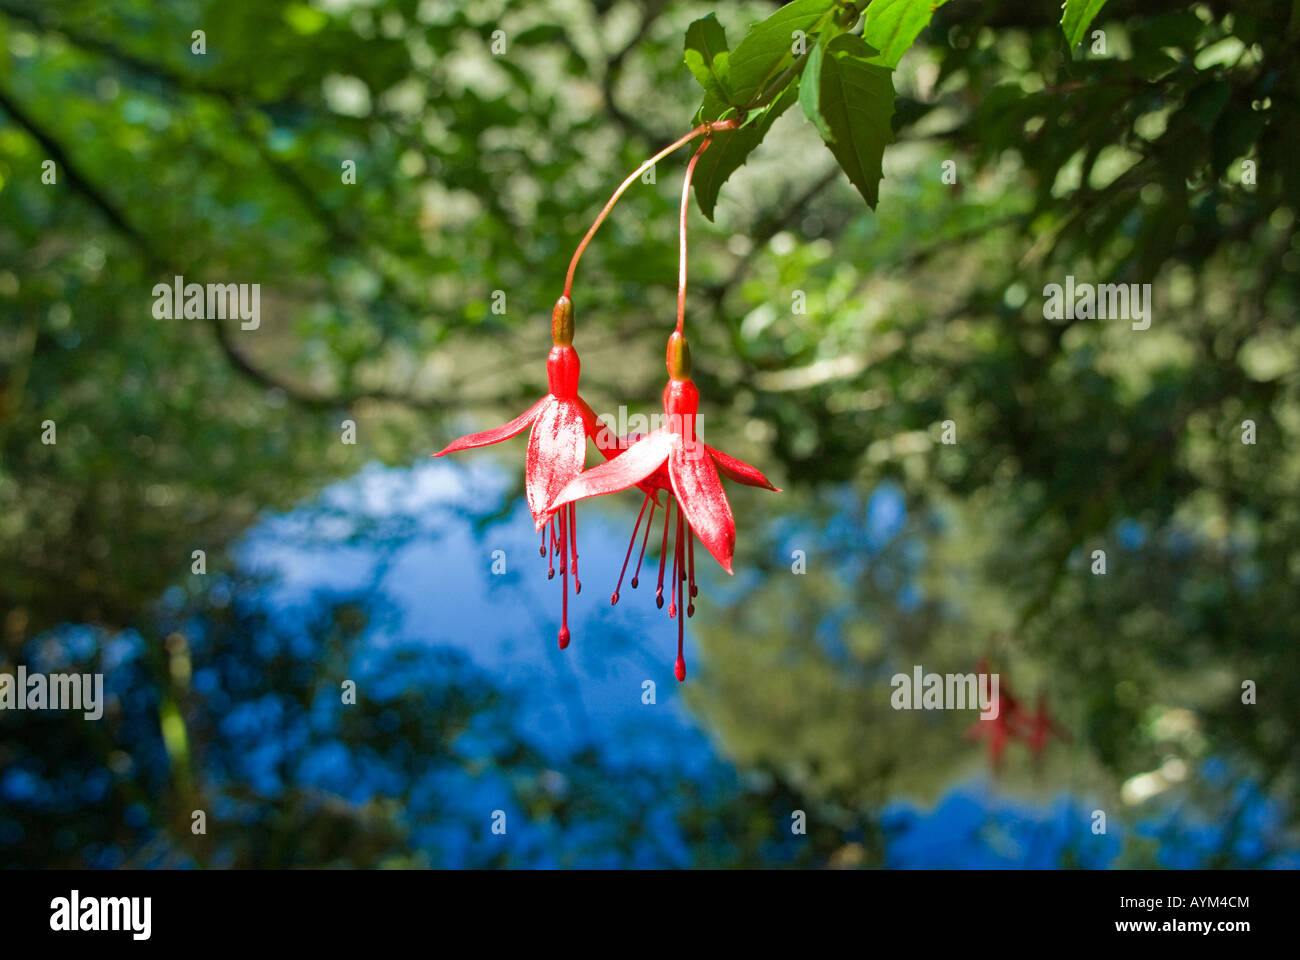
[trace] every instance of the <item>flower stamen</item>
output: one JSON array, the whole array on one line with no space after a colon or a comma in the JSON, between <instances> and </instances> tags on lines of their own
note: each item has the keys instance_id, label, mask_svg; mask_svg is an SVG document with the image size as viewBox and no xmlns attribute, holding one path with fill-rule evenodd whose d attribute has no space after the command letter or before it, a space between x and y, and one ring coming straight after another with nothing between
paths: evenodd
<instances>
[{"instance_id":1,"label":"flower stamen","mask_svg":"<svg viewBox=\"0 0 1300 960\"><path fill-rule=\"evenodd\" d=\"M687 616L692 617L695 611L694 600L698 593L698 589L695 580L694 549L694 533L692 529L687 534L689 582Z\"/></svg>"},{"instance_id":2,"label":"flower stamen","mask_svg":"<svg viewBox=\"0 0 1300 960\"><path fill-rule=\"evenodd\" d=\"M577 531L576 510L576 503L569 505L569 534L571 550L571 557L575 596L581 593L581 584L578 571Z\"/></svg>"},{"instance_id":3,"label":"flower stamen","mask_svg":"<svg viewBox=\"0 0 1300 960\"><path fill-rule=\"evenodd\" d=\"M565 511L559 511L559 535L561 550L562 606L562 621L558 637L559 648L563 650L570 644L570 633L567 623L568 595L568 574L563 552L567 532L565 524Z\"/></svg>"},{"instance_id":4,"label":"flower stamen","mask_svg":"<svg viewBox=\"0 0 1300 960\"><path fill-rule=\"evenodd\" d=\"M679 682L683 682L685 678L684 643L684 617L679 616L677 620L678 624L678 650L675 665L675 676ZM675 547L675 554L680 556L683 550L683 539L684 515L679 504L677 523L677 533Z\"/></svg>"},{"instance_id":5,"label":"flower stamen","mask_svg":"<svg viewBox=\"0 0 1300 960\"><path fill-rule=\"evenodd\" d=\"M679 573L678 588L679 606L683 611L683 616L690 616L690 610L693 606L688 595L687 545L692 534L689 524L685 524L684 541L680 535L677 547L679 559Z\"/></svg>"},{"instance_id":6,"label":"flower stamen","mask_svg":"<svg viewBox=\"0 0 1300 960\"><path fill-rule=\"evenodd\" d=\"M662 609L664 601L663 594L664 573L667 556L668 533L672 510L673 499L669 497L666 502L664 523L656 593L656 607Z\"/></svg>"},{"instance_id":7,"label":"flower stamen","mask_svg":"<svg viewBox=\"0 0 1300 960\"><path fill-rule=\"evenodd\" d=\"M638 586L639 580L639 574L646 549L655 510L657 502L652 500L649 515L646 522L645 531L643 538L643 542L638 561L638 564L631 580L631 585L635 590Z\"/></svg>"},{"instance_id":8,"label":"flower stamen","mask_svg":"<svg viewBox=\"0 0 1300 960\"><path fill-rule=\"evenodd\" d=\"M548 567L548 580L553 579L555 574L554 566L553 562L555 553L556 542L555 525L555 518L553 514L549 520L549 552L547 553ZM547 531L543 531L544 537Z\"/></svg>"},{"instance_id":9,"label":"flower stamen","mask_svg":"<svg viewBox=\"0 0 1300 960\"><path fill-rule=\"evenodd\" d=\"M651 495L647 493L640 509L629 543L616 588L611 597L611 605L616 605L619 599L621 587L631 553L635 545L635 541L647 503L651 502Z\"/></svg>"},{"instance_id":10,"label":"flower stamen","mask_svg":"<svg viewBox=\"0 0 1300 960\"><path fill-rule=\"evenodd\" d=\"M680 524L681 511L679 506L678 514L679 518L677 535L674 539L673 548L672 583L668 613L671 619L678 614L680 591L679 587L680 581L680 574L679 561L681 557Z\"/></svg>"}]
</instances>

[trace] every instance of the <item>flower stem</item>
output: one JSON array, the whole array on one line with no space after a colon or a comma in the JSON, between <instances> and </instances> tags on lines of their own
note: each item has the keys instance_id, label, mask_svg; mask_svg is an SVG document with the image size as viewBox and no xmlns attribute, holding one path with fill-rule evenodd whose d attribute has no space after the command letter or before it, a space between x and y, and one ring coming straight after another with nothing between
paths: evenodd
<instances>
[{"instance_id":1,"label":"flower stem","mask_svg":"<svg viewBox=\"0 0 1300 960\"><path fill-rule=\"evenodd\" d=\"M689 205L689 193L693 172L701 154L711 145L711 136L706 136L688 163L684 178L679 223L679 281L677 299L677 313L676 332L683 333L687 275L687 232L686 228Z\"/></svg>"},{"instance_id":2,"label":"flower stem","mask_svg":"<svg viewBox=\"0 0 1300 960\"><path fill-rule=\"evenodd\" d=\"M595 233L622 195L638 177L657 162L700 135L722 130L735 129L741 122L738 117L722 121L712 121L701 124L644 162L626 178L613 194L600 213L578 246L571 260L566 277L564 292L564 297L571 297L572 286L578 262Z\"/></svg>"}]
</instances>

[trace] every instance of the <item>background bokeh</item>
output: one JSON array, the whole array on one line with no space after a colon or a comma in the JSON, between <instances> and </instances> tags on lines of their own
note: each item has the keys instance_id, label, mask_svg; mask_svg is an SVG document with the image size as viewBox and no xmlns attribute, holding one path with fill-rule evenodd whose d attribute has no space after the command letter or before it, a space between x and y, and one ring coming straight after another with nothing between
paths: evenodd
<instances>
[{"instance_id":1,"label":"background bokeh","mask_svg":"<svg viewBox=\"0 0 1300 960\"><path fill-rule=\"evenodd\" d=\"M1056 3L952 0L894 74L899 98L878 209L869 212L796 108L724 187L713 224L693 210L689 318L705 440L761 466L785 492L730 488L739 529L735 578L709 570L688 636L689 682L672 680L675 628L641 589L607 605L639 503L634 493L582 508L583 595L572 602L574 645L556 650L559 581L547 582L522 497L522 441L430 462L451 437L513 418L544 391L550 312L574 246L621 177L689 127L700 91L680 60L685 26L715 8L698 2L352 0L158 3L0 0L0 670L102 671L110 701L101 722L61 713L0 712L0 866L1297 866L1300 601L1300 246L1294 229L1300 197L1300 20L1289 0L1193 3L1111 0L1097 21L1107 52L1067 50ZM584 396L599 413L656 412L675 297L680 153L628 192L580 264L575 294ZM971 671L984 658L1027 703L1042 696L1066 732L1036 759L1016 742L995 777L970 713L891 710L891 674ZM152 287L178 274L193 282L260 282L262 326L153 317ZM1120 320L1045 320L1042 289L1065 279L1153 284L1155 309L1149 331ZM734 41L774 4L741 2L715 10Z\"/></svg>"}]
</instances>

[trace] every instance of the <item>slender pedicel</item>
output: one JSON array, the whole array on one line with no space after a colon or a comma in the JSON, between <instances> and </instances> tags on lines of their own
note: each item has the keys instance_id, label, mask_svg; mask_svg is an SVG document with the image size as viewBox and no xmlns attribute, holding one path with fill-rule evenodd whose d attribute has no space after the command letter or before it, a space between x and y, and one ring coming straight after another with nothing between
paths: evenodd
<instances>
[{"instance_id":1,"label":"slender pedicel","mask_svg":"<svg viewBox=\"0 0 1300 960\"><path fill-rule=\"evenodd\" d=\"M611 605L616 605L619 599L621 587L631 553L635 545L635 541L647 503L651 502L651 495L647 493L640 509L629 543L616 588L611 596Z\"/></svg>"},{"instance_id":2,"label":"slender pedicel","mask_svg":"<svg viewBox=\"0 0 1300 960\"><path fill-rule=\"evenodd\" d=\"M701 155L711 144L711 130L691 158L687 166L683 182L682 200L680 209L679 230L679 277L676 331L682 334L684 322L685 303L687 280L687 217L689 205L689 193L693 172Z\"/></svg>"},{"instance_id":3,"label":"slender pedicel","mask_svg":"<svg viewBox=\"0 0 1300 960\"><path fill-rule=\"evenodd\" d=\"M730 120L706 122L698 126L644 162L625 179L608 201L576 249L567 272L563 297L570 297L577 264L598 228L603 222L621 196L639 176L660 160L700 135L717 131L735 129L739 124L739 117Z\"/></svg>"}]
</instances>

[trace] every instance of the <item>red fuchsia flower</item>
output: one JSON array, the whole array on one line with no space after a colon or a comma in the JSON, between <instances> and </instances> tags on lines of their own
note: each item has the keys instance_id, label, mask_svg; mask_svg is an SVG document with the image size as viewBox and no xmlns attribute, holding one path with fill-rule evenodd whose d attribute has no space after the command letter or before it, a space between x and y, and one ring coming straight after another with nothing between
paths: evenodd
<instances>
[{"instance_id":1,"label":"red fuchsia flower","mask_svg":"<svg viewBox=\"0 0 1300 960\"><path fill-rule=\"evenodd\" d=\"M999 712L995 718L977 720L967 731L967 739L987 739L991 764L995 775L1000 772L1002 757L1009 743L1018 738L1019 733L1017 724L1018 704L1008 693L999 692Z\"/></svg>"},{"instance_id":2,"label":"red fuchsia flower","mask_svg":"<svg viewBox=\"0 0 1300 960\"><path fill-rule=\"evenodd\" d=\"M531 425L525 457L525 493L530 510L542 537L540 555L548 557L548 578L554 578L557 557L563 585L562 617L558 640L561 650L571 642L567 624L569 571L571 564L576 594L581 592L578 567L576 504L558 513L549 505L570 482L581 474L585 462L587 437L596 438L598 426L593 410L577 394L581 361L572 345L574 324L572 303L567 294L556 301L552 321L553 346L547 359L548 393L521 415L496 429L461 437L433 456L438 457L460 450L490 445L512 438Z\"/></svg>"},{"instance_id":3,"label":"red fuchsia flower","mask_svg":"<svg viewBox=\"0 0 1300 960\"><path fill-rule=\"evenodd\" d=\"M966 739L987 739L991 764L995 776L1000 773L1002 757L1010 742L1019 738L1021 726L1021 709L1018 701L1002 682L998 693L996 717L977 720L966 732ZM977 677L989 674L987 661L981 660L977 666Z\"/></svg>"},{"instance_id":4,"label":"red fuchsia flower","mask_svg":"<svg viewBox=\"0 0 1300 960\"><path fill-rule=\"evenodd\" d=\"M997 718L977 721L967 732L968 739L988 738L991 763L996 776L1000 769L1002 756L1009 742L1018 740L1024 743L1037 764L1050 736L1055 736L1063 741L1069 741L1069 735L1048 712L1046 696L1040 694L1034 714L1029 714L1003 683L999 693L999 709ZM976 670L981 675L988 673L987 663L981 660Z\"/></svg>"},{"instance_id":5,"label":"red fuchsia flower","mask_svg":"<svg viewBox=\"0 0 1300 960\"><path fill-rule=\"evenodd\" d=\"M642 163L613 193L577 247L569 263L563 294L554 307L552 320L553 346L547 361L549 393L514 420L495 429L459 438L433 457L460 450L494 444L510 438L531 426L526 455L526 496L538 531L542 533L541 555L548 557L548 576L553 578L557 556L563 583L563 609L558 641L561 650L571 641L567 623L569 566L571 562L576 594L581 592L576 537L576 504L571 501L561 506L552 505L563 488L581 474L585 461L587 437L591 437L607 460L619 452L599 443L595 415L577 393L580 365L573 343L573 310L570 298L577 266L588 245L621 196L645 171L683 145L704 134L703 150L713 132L736 129L741 122L737 118L703 123ZM690 163L683 191L682 220L684 224L690 176L700 152ZM640 485L656 503L657 489L648 482ZM685 240L683 231L682 254L684 259ZM679 293L679 331L681 314Z\"/></svg>"},{"instance_id":6,"label":"red fuchsia flower","mask_svg":"<svg viewBox=\"0 0 1300 960\"><path fill-rule=\"evenodd\" d=\"M1070 739L1069 733L1048 713L1046 695L1040 694L1034 715L1024 718L1025 726L1022 737L1036 762L1040 760L1047 741L1051 735L1067 743Z\"/></svg>"},{"instance_id":7,"label":"red fuchsia flower","mask_svg":"<svg viewBox=\"0 0 1300 960\"><path fill-rule=\"evenodd\" d=\"M678 650L674 673L679 681L685 680L683 604L686 616L692 616L698 590L695 580L694 543L697 538L727 572L731 574L735 539L735 522L719 477L719 472L740 483L779 492L758 469L696 440L699 393L690 376L689 350L683 333L675 331L669 338L667 357L669 380L662 397L667 423L640 437L609 460L571 480L549 507L558 512L584 498L615 493L637 485L646 492L611 603L616 603L636 537L645 517L645 533L632 585L636 589L657 501L656 490L667 492L655 603L662 609L664 601L664 578L669 552L670 531L674 530L668 613L678 621ZM678 507L674 523L673 504Z\"/></svg>"}]
</instances>

